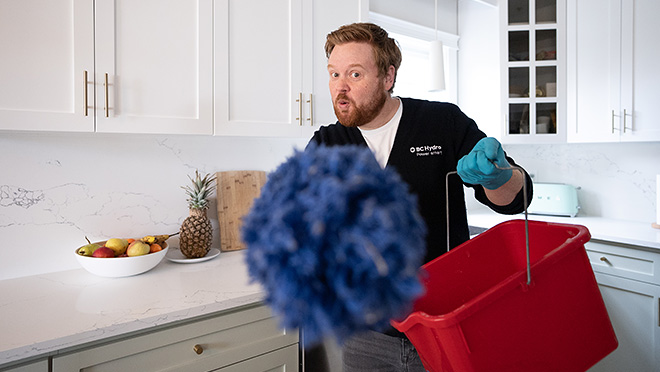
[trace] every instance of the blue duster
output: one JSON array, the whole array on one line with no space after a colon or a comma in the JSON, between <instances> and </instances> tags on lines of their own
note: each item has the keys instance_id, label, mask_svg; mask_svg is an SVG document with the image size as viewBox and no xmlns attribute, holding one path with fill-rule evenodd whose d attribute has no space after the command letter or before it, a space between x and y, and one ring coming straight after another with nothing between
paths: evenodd
<instances>
[{"instance_id":1,"label":"blue duster","mask_svg":"<svg viewBox=\"0 0 660 372\"><path fill-rule=\"evenodd\" d=\"M416 198L393 169L381 168L368 148L356 146L337 146L331 147L311 145L304 151L297 151L271 173L248 214L244 217L241 234L247 246L246 259L251 279L260 283L266 291L266 302L280 319L283 328L304 330L304 346L316 344L329 335L341 343L352 334L366 330L383 330L389 326L390 319L403 317L410 311L413 301L424 292L418 273L425 253L426 227L418 211Z\"/></svg>"}]
</instances>

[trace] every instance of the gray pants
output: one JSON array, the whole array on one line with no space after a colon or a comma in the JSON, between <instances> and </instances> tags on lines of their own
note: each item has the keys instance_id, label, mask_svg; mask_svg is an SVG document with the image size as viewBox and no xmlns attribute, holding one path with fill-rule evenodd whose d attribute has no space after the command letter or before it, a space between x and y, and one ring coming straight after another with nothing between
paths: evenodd
<instances>
[{"instance_id":1,"label":"gray pants","mask_svg":"<svg viewBox=\"0 0 660 372\"><path fill-rule=\"evenodd\" d=\"M389 336L384 334L371 331L354 336L345 342L342 352L343 358L343 372L425 372L423 365L417 352L413 345L407 339Z\"/></svg>"}]
</instances>

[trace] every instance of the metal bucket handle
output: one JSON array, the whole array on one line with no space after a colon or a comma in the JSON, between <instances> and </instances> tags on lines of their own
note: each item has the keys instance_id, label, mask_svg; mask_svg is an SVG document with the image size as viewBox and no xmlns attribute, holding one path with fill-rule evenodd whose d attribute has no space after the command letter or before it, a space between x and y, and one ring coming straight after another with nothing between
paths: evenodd
<instances>
[{"instance_id":1,"label":"metal bucket handle","mask_svg":"<svg viewBox=\"0 0 660 372\"><path fill-rule=\"evenodd\" d=\"M525 220L525 241L526 253L527 275L527 285L531 285L531 267L530 262L529 239L528 214L527 207L527 201L528 197L527 192L527 187L526 176L523 168L518 166L502 167L491 161L496 168L502 170L516 170L522 173L523 187L523 201L525 208L524 212ZM446 225L447 247L447 252L450 252L450 240L449 233L450 229L449 218L449 175L458 174L457 170L446 173L446 193Z\"/></svg>"}]
</instances>

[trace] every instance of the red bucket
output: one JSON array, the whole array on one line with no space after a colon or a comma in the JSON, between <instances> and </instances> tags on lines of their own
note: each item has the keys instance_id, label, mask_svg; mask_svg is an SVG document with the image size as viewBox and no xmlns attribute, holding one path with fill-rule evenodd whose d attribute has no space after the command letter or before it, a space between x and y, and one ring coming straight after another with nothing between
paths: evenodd
<instances>
[{"instance_id":1,"label":"red bucket","mask_svg":"<svg viewBox=\"0 0 660 372\"><path fill-rule=\"evenodd\" d=\"M426 368L432 371L483 372L512 371L557 372L585 371L617 348L618 343L583 245L591 238L585 226L528 221L531 281L528 285L525 234L525 220L514 220L499 224L423 266L426 275L423 279L426 289L425 295L416 301L413 311L404 321L392 321L393 326L406 334L417 350Z\"/></svg>"}]
</instances>

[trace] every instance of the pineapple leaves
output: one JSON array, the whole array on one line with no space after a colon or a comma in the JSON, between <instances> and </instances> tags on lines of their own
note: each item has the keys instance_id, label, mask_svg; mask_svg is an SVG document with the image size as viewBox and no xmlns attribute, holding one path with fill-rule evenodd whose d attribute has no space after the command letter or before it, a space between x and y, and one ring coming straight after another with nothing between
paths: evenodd
<instances>
[{"instance_id":1,"label":"pineapple leaves","mask_svg":"<svg viewBox=\"0 0 660 372\"><path fill-rule=\"evenodd\" d=\"M208 198L216 188L216 177L211 174L207 174L202 178L197 169L196 171L194 180L191 176L188 176L192 184L192 185L181 186L189 197L187 200L189 208L194 209L204 209L208 208Z\"/></svg>"}]
</instances>

